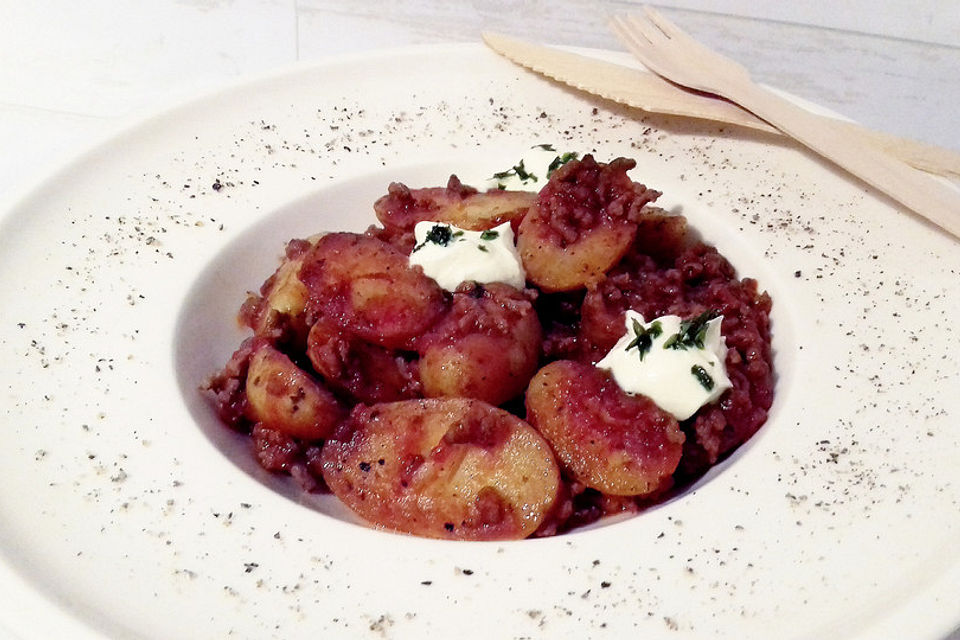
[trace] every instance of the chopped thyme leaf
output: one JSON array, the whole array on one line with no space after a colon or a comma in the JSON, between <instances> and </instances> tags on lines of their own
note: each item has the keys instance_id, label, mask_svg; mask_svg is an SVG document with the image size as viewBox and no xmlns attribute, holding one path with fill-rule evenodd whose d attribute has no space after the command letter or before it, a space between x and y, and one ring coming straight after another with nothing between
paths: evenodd
<instances>
[{"instance_id":1,"label":"chopped thyme leaf","mask_svg":"<svg viewBox=\"0 0 960 640\"><path fill-rule=\"evenodd\" d=\"M523 160L521 160L520 163L513 168L517 176L523 183L529 180L536 181L538 180L537 176L531 173L527 172L524 166Z\"/></svg>"},{"instance_id":2,"label":"chopped thyme leaf","mask_svg":"<svg viewBox=\"0 0 960 640\"><path fill-rule=\"evenodd\" d=\"M488 248L486 246L482 245L477 245L477 249L484 252L488 252Z\"/></svg>"},{"instance_id":3,"label":"chopped thyme leaf","mask_svg":"<svg viewBox=\"0 0 960 640\"><path fill-rule=\"evenodd\" d=\"M486 230L481 233L480 239L484 241L489 241L494 239L499 236L499 232L491 229L492 230Z\"/></svg>"},{"instance_id":4,"label":"chopped thyme leaf","mask_svg":"<svg viewBox=\"0 0 960 640\"><path fill-rule=\"evenodd\" d=\"M438 224L432 227L426 235L424 241L414 247L413 252L416 252L429 242L442 246L447 246L453 238L462 235L462 232L452 233L450 226Z\"/></svg>"},{"instance_id":5,"label":"chopped thyme leaf","mask_svg":"<svg viewBox=\"0 0 960 640\"><path fill-rule=\"evenodd\" d=\"M549 152L554 152L556 151L554 147L550 144L538 144L540 145L535 145L530 148L534 149L538 148Z\"/></svg>"},{"instance_id":6,"label":"chopped thyme leaf","mask_svg":"<svg viewBox=\"0 0 960 640\"><path fill-rule=\"evenodd\" d=\"M651 324L649 328L646 328L640 323L635 318L632 322L632 328L636 337L628 344L624 351L628 351L636 346L641 362L648 351L649 352L652 346L653 339L662 334L662 328L660 322L656 321Z\"/></svg>"},{"instance_id":7,"label":"chopped thyme leaf","mask_svg":"<svg viewBox=\"0 0 960 640\"><path fill-rule=\"evenodd\" d=\"M494 173L492 179L499 181L515 176L523 183L530 181L537 182L538 178L535 174L528 172L525 167L522 159L518 164L514 166L510 169L505 171Z\"/></svg>"},{"instance_id":8,"label":"chopped thyme leaf","mask_svg":"<svg viewBox=\"0 0 960 640\"><path fill-rule=\"evenodd\" d=\"M663 346L664 350L670 348L678 350L684 350L694 347L703 349L709 322L720 315L717 310L709 310L702 313L692 320L681 323L679 333L672 336L665 341Z\"/></svg>"},{"instance_id":9,"label":"chopped thyme leaf","mask_svg":"<svg viewBox=\"0 0 960 640\"><path fill-rule=\"evenodd\" d=\"M547 176L549 178L555 170L567 163L578 158L578 154L575 152L567 152L555 158L548 167Z\"/></svg>"},{"instance_id":10,"label":"chopped thyme leaf","mask_svg":"<svg viewBox=\"0 0 960 640\"><path fill-rule=\"evenodd\" d=\"M698 365L693 365L690 372L696 377L698 381L707 391L711 391L714 386L714 380L702 366Z\"/></svg>"},{"instance_id":11,"label":"chopped thyme leaf","mask_svg":"<svg viewBox=\"0 0 960 640\"><path fill-rule=\"evenodd\" d=\"M449 226L441 225L434 225L426 235L426 240L442 246L447 246L454 235Z\"/></svg>"}]
</instances>

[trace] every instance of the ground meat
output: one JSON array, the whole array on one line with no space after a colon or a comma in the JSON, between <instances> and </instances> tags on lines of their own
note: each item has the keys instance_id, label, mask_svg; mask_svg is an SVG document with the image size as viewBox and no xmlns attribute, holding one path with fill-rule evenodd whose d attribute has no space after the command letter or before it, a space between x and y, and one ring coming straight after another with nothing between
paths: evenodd
<instances>
[{"instance_id":1,"label":"ground meat","mask_svg":"<svg viewBox=\"0 0 960 640\"><path fill-rule=\"evenodd\" d=\"M605 165L588 156L558 168L538 196L513 192L479 192L452 177L446 186L414 190L395 182L374 207L383 226L372 226L363 234L330 233L319 239L289 241L282 265L240 306L240 321L255 332L203 386L224 424L249 435L253 454L264 469L291 476L305 491L327 491L323 478L325 443L350 440L352 422L340 419L325 442L302 438L263 423L246 393L252 355L266 344L284 354L303 377L357 415L372 418L399 400L455 395L492 408L495 404L534 426L547 415L565 416L563 439L589 443L561 456L555 443L547 456L560 458L557 497L533 535L555 535L613 514L640 510L696 478L750 437L765 421L775 393L770 324L771 300L751 278L739 279L733 266L715 248L695 240L684 219L648 205L660 194L626 177L634 162L622 158ZM722 331L727 345L726 368L733 387L682 423L661 415L652 441L630 430L638 414L660 415L648 399L598 388L593 366L623 334L625 313L630 308L648 319L670 314L689 319L711 310L723 315ZM509 220L515 227L530 287L522 292L505 285L463 285L452 296L408 263L416 221L437 219L481 229ZM571 462L596 447L596 430L610 441L603 445L627 455L662 441L671 453L637 457L657 462L640 493L601 467L603 484ZM539 417L529 412L533 381L558 368L567 370L566 396L578 398L564 404L549 386L539 389ZM472 508L479 523L500 522L507 514L500 492L483 491ZM443 444L487 443L485 430L451 429ZM427 454L407 452L398 463L412 475ZM613 419L624 438L610 438L604 426ZM456 537L452 530L442 529L443 537ZM503 384L510 375L521 382Z\"/></svg>"},{"instance_id":2,"label":"ground meat","mask_svg":"<svg viewBox=\"0 0 960 640\"><path fill-rule=\"evenodd\" d=\"M365 232L366 235L376 238L392 246L406 255L410 255L416 245L416 241L414 232L412 228L408 229L397 227L383 227L372 224Z\"/></svg>"},{"instance_id":3,"label":"ground meat","mask_svg":"<svg viewBox=\"0 0 960 640\"><path fill-rule=\"evenodd\" d=\"M585 291L540 294L535 301L535 307L543 328L544 338L542 345L542 354L545 361L560 359L574 359L579 350L578 330L580 322L580 313Z\"/></svg>"},{"instance_id":4,"label":"ground meat","mask_svg":"<svg viewBox=\"0 0 960 640\"><path fill-rule=\"evenodd\" d=\"M541 526L534 535L538 537L552 536L594 523L607 516L625 513L637 512L649 502L662 496L649 497L643 500L620 496L609 496L567 477L563 477L565 491L555 507L555 511Z\"/></svg>"},{"instance_id":5,"label":"ground meat","mask_svg":"<svg viewBox=\"0 0 960 640\"><path fill-rule=\"evenodd\" d=\"M248 411L245 390L245 384L250 357L259 345L260 339L252 337L245 340L233 354L222 370L209 378L203 385L203 391L212 400L220 418L227 425L238 430L249 430L250 426L246 418Z\"/></svg>"},{"instance_id":6,"label":"ground meat","mask_svg":"<svg viewBox=\"0 0 960 640\"><path fill-rule=\"evenodd\" d=\"M261 467L272 472L289 474L304 492L327 492L328 490L323 480L320 457L321 447L308 445L279 431L258 423L251 430L251 436L254 453Z\"/></svg>"},{"instance_id":7,"label":"ground meat","mask_svg":"<svg viewBox=\"0 0 960 640\"><path fill-rule=\"evenodd\" d=\"M764 422L773 397L773 380L769 317L771 302L768 294L758 293L756 280L748 279L738 280L733 266L712 247L699 242L681 250L672 260L661 256L659 261L640 251L631 251L607 278L587 293L583 305L578 348L581 361L595 362L607 352L623 333L625 311L632 308L648 319L671 314L689 318L714 309L724 316L722 330L728 349L726 365L733 387L722 396L718 404L704 407L682 426L688 437L680 467L682 475L689 477L700 473L753 434Z\"/></svg>"},{"instance_id":8,"label":"ground meat","mask_svg":"<svg viewBox=\"0 0 960 640\"><path fill-rule=\"evenodd\" d=\"M299 462L302 456L302 449L300 443L295 439L279 430L270 428L258 422L253 428L251 434L256 455L262 467L270 471L288 471Z\"/></svg>"},{"instance_id":9,"label":"ground meat","mask_svg":"<svg viewBox=\"0 0 960 640\"><path fill-rule=\"evenodd\" d=\"M415 354L388 349L362 340L332 323L321 319L314 324L309 333L307 344L307 354L314 369L332 389L344 395L353 403L361 402L370 404L419 397L423 394Z\"/></svg>"},{"instance_id":10,"label":"ground meat","mask_svg":"<svg viewBox=\"0 0 960 640\"><path fill-rule=\"evenodd\" d=\"M649 203L659 197L660 193L633 182L625 173L636 166L636 161L620 158L606 164L598 163L590 154L579 161L570 162L557 169L545 187L541 190L537 205L553 234L555 244L563 246L575 243L584 232L592 229L609 220L636 222L641 216L641 210Z\"/></svg>"},{"instance_id":11,"label":"ground meat","mask_svg":"<svg viewBox=\"0 0 960 640\"><path fill-rule=\"evenodd\" d=\"M451 175L446 187L434 187L422 189L412 189L401 183L396 182L389 185L387 194L374 202L374 212L384 227L411 230L416 223L423 220L436 220L438 211L451 206L478 192L475 188L464 185L455 175Z\"/></svg>"}]
</instances>

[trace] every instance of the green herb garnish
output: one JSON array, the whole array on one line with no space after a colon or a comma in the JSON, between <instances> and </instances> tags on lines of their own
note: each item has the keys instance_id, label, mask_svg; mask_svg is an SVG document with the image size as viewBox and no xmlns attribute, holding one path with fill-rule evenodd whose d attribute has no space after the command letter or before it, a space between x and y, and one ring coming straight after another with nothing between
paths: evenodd
<instances>
[{"instance_id":1,"label":"green herb garnish","mask_svg":"<svg viewBox=\"0 0 960 640\"><path fill-rule=\"evenodd\" d=\"M428 232L425 237L425 240L441 246L446 246L453 239L453 232L449 226L441 225L434 225Z\"/></svg>"},{"instance_id":2,"label":"green herb garnish","mask_svg":"<svg viewBox=\"0 0 960 640\"><path fill-rule=\"evenodd\" d=\"M663 349L669 349L684 350L695 347L703 350L709 321L710 321L720 316L718 310L709 310L704 312L695 318L689 321L680 323L680 332L671 336L664 342Z\"/></svg>"},{"instance_id":3,"label":"green herb garnish","mask_svg":"<svg viewBox=\"0 0 960 640\"><path fill-rule=\"evenodd\" d=\"M486 246L482 245L477 245L477 249L484 252L488 252L488 248Z\"/></svg>"},{"instance_id":4,"label":"green herb garnish","mask_svg":"<svg viewBox=\"0 0 960 640\"><path fill-rule=\"evenodd\" d=\"M455 238L462 236L463 232L459 231L454 233L449 226L437 224L432 227L427 233L424 239L421 243L414 247L413 252L416 252L428 243L433 243L439 246L446 246Z\"/></svg>"},{"instance_id":5,"label":"green herb garnish","mask_svg":"<svg viewBox=\"0 0 960 640\"><path fill-rule=\"evenodd\" d=\"M538 179L536 175L530 173L525 170L523 160L521 160L519 164L513 167L514 171L515 171L518 178L523 182L530 180L536 182Z\"/></svg>"},{"instance_id":6,"label":"green herb garnish","mask_svg":"<svg viewBox=\"0 0 960 640\"><path fill-rule=\"evenodd\" d=\"M537 149L537 148L550 152L554 152L556 151L554 147L550 144L538 144L540 145L535 145L530 149Z\"/></svg>"},{"instance_id":7,"label":"green herb garnish","mask_svg":"<svg viewBox=\"0 0 960 640\"><path fill-rule=\"evenodd\" d=\"M644 357L650 350L652 346L653 339L662 334L662 328L660 322L655 320L647 329L640 323L635 318L632 322L632 328L636 337L626 346L625 351L629 351L632 348L637 347L639 357L642 362Z\"/></svg>"},{"instance_id":8,"label":"green herb garnish","mask_svg":"<svg viewBox=\"0 0 960 640\"><path fill-rule=\"evenodd\" d=\"M524 184L529 181L537 182L538 178L536 175L528 172L525 167L522 159L518 164L513 166L511 169L493 174L492 179L499 181L505 180L515 175ZM498 184L498 188L502 189L506 187L502 184Z\"/></svg>"},{"instance_id":9,"label":"green herb garnish","mask_svg":"<svg viewBox=\"0 0 960 640\"><path fill-rule=\"evenodd\" d=\"M495 239L499 236L499 232L491 229L492 230L485 230L480 234L480 239L484 241L490 241Z\"/></svg>"},{"instance_id":10,"label":"green herb garnish","mask_svg":"<svg viewBox=\"0 0 960 640\"><path fill-rule=\"evenodd\" d=\"M701 365L692 365L691 372L698 381L707 391L711 391L714 386L714 380L706 370Z\"/></svg>"},{"instance_id":11,"label":"green herb garnish","mask_svg":"<svg viewBox=\"0 0 960 640\"><path fill-rule=\"evenodd\" d=\"M548 179L552 174L556 170L567 163L578 158L578 154L575 152L567 152L555 158L548 167L547 175Z\"/></svg>"}]
</instances>

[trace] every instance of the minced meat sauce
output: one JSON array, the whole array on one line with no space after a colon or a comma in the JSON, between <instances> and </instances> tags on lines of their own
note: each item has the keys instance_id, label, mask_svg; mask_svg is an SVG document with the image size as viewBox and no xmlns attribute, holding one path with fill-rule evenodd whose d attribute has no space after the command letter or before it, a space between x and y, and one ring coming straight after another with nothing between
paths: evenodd
<instances>
[{"instance_id":1,"label":"minced meat sauce","mask_svg":"<svg viewBox=\"0 0 960 640\"><path fill-rule=\"evenodd\" d=\"M537 198L508 192L478 192L453 177L446 188L411 189L395 183L373 207L381 224L360 235L336 233L288 243L282 266L241 307L239 319L255 333L204 386L224 423L251 437L251 450L265 470L291 475L307 491L332 491L363 516L384 527L434 537L490 538L561 533L613 513L639 510L693 480L751 436L765 422L774 394L770 323L771 300L751 278L739 279L733 266L711 246L694 240L683 217L669 215L651 204L659 194L625 177L635 163L622 158L605 165L588 156L558 168ZM628 396L595 365L623 335L624 315L629 308L649 319L667 315L691 318L709 311L721 315L730 390L680 423L641 396ZM450 461L450 446L467 460L485 450L484 464L506 464L507 457L552 455L544 464L557 466L523 494L540 496L540 511L522 513L524 525L503 520L521 507L511 503L509 487L485 486L463 504L438 506L458 516L365 511L363 491L397 492L399 504L412 491L435 492L436 485L390 484L391 455L396 455L407 479L427 475L431 456ZM509 221L517 231L520 254L559 256L559 261L524 260L528 281L523 291L503 284L464 283L451 294L405 262L413 247L412 228L420 220L435 220L481 230ZM497 425L498 445L438 436L431 448L422 440L458 410ZM346 463L371 442L371 415L380 407L402 425L416 424L418 442L377 422L378 459ZM470 398L469 409L422 399ZM499 466L490 475L520 483ZM367 489L359 482L378 474L376 484ZM428 482L450 482L433 470Z\"/></svg>"}]
</instances>

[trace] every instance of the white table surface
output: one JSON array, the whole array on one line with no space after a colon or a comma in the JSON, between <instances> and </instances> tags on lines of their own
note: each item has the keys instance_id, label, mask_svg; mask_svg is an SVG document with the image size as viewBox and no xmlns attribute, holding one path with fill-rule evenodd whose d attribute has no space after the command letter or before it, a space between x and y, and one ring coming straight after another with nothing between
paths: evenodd
<instances>
[{"instance_id":1,"label":"white table surface","mask_svg":"<svg viewBox=\"0 0 960 640\"><path fill-rule=\"evenodd\" d=\"M607 17L636 5L626 0L585 3L571 0L445 2L441 0L373 0L359 3L337 0L155 0L148 2L102 0L29 2L0 0L0 192L0 203L7 202L72 155L120 127L161 107L248 75L340 53L452 41L479 41L480 31L491 30L545 43L615 49L621 48L606 27ZM857 33L847 30L673 9L664 11L695 37L749 66L758 80L794 93L878 129L960 151L960 131L956 119L960 97L960 47ZM824 25L823 15L806 22ZM960 640L960 630L950 638Z\"/></svg>"}]
</instances>

